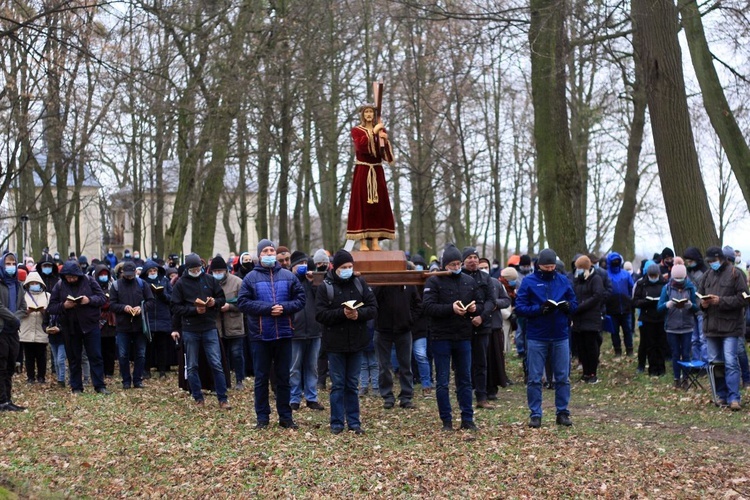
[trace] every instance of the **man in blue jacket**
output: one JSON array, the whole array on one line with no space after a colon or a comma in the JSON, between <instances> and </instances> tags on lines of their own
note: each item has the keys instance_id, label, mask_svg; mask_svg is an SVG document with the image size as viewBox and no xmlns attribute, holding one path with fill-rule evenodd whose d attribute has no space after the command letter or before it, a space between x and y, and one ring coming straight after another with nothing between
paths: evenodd
<instances>
[{"instance_id":1,"label":"man in blue jacket","mask_svg":"<svg viewBox=\"0 0 750 500\"><path fill-rule=\"evenodd\" d=\"M568 278L556 271L557 256L553 250L545 249L539 255L537 264L538 269L523 280L517 294L515 311L519 316L527 318L526 331L528 374L527 397L530 414L529 427L537 428L541 427L542 409L542 378L548 356L551 360L555 389L556 421L558 425L572 426L568 406L570 395L569 315L577 309L577 300Z\"/></svg>"},{"instance_id":2,"label":"man in blue jacket","mask_svg":"<svg viewBox=\"0 0 750 500\"><path fill-rule=\"evenodd\" d=\"M305 307L305 294L301 284L291 271L281 267L276 258L276 245L268 239L262 239L258 245L258 256L261 263L245 276L238 298L238 308L248 316L249 334L252 346L253 365L255 372L255 408L257 419L256 429L268 428L270 417L268 386L271 366L274 366L276 378L276 403L280 427L296 429L290 404L290 373L292 361L292 344L293 330L292 326L294 315Z\"/></svg>"},{"instance_id":3,"label":"man in blue jacket","mask_svg":"<svg viewBox=\"0 0 750 500\"><path fill-rule=\"evenodd\" d=\"M612 292L607 299L606 305L607 313L611 318L613 325L612 340L615 356L622 356L622 347L620 335L621 328L627 356L633 356L633 333L632 310L632 301L634 282L632 276L622 268L623 260L621 254L612 251L607 257L607 269L612 287Z\"/></svg>"}]
</instances>

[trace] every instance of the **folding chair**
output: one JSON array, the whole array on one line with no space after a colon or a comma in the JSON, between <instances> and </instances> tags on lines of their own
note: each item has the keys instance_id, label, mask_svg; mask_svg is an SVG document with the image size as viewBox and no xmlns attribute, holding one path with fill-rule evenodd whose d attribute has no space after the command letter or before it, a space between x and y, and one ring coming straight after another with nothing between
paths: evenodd
<instances>
[{"instance_id":1,"label":"folding chair","mask_svg":"<svg viewBox=\"0 0 750 500\"><path fill-rule=\"evenodd\" d=\"M725 369L724 362L710 362L708 366L709 381L710 383L713 401L716 406L721 406L720 399L718 395L717 388L717 380L725 378Z\"/></svg>"},{"instance_id":2,"label":"folding chair","mask_svg":"<svg viewBox=\"0 0 750 500\"><path fill-rule=\"evenodd\" d=\"M688 383L684 390L688 390L692 387L698 388L704 390L704 388L700 382L699 377L707 373L708 368L708 363L701 360L692 360L690 361L678 361L677 364L687 375Z\"/></svg>"}]
</instances>

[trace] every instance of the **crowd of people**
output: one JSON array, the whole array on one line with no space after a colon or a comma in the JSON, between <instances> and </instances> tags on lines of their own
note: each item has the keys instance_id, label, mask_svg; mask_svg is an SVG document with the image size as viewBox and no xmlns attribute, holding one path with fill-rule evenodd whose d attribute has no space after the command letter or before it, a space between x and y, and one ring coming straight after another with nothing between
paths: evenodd
<instances>
[{"instance_id":1,"label":"crowd of people","mask_svg":"<svg viewBox=\"0 0 750 500\"><path fill-rule=\"evenodd\" d=\"M557 425L572 426L569 409L571 371L581 371L580 382L594 384L600 382L599 362L604 333L610 333L614 356L637 356L637 371L658 377L666 374L666 359L671 361L674 388L685 389L689 377L677 361L697 360L724 364L724 377L717 380L718 404L740 411L742 388L750 385L745 339L750 317L747 273L739 253L728 247L688 248L678 257L668 248L636 267L614 251L605 256L577 255L568 269L551 248L536 255L512 255L505 267L480 255L476 248L447 245L440 258L406 254L408 270L441 272L428 275L423 287L408 285L371 287L358 272L350 252L318 250L309 255L263 239L255 251L203 259L197 254L142 260L139 253L126 251L119 259L111 249L102 259L44 254L36 261L5 252L0 274L0 411L24 411L12 399L13 375L25 372L28 384L47 383L48 355L57 384L79 394L88 386L106 396L118 365L122 390L143 389L148 377L164 377L177 366L178 382L198 407L205 405L205 390L214 391L220 409L230 410L229 390L244 390L247 377L253 377L256 429L266 429L271 422L270 389L274 392L279 427L297 429L294 414L304 405L313 411L325 410L318 391L329 390L330 431L364 433L358 400L370 391L382 399L383 409L415 409L420 384L422 398L435 398L443 431L455 430L448 384L453 373L460 416L458 429L475 430L474 411L492 411L499 389L514 384L506 372L505 357L514 351L522 359L531 428L541 427L543 388L554 389ZM636 352L633 341L636 325L641 338Z\"/></svg>"}]
</instances>

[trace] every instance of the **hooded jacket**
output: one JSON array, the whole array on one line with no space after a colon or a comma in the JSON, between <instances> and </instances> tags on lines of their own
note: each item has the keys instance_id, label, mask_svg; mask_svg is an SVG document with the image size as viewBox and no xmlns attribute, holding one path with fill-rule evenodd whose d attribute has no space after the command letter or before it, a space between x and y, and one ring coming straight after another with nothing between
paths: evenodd
<instances>
[{"instance_id":1,"label":"hooded jacket","mask_svg":"<svg viewBox=\"0 0 750 500\"><path fill-rule=\"evenodd\" d=\"M39 274L41 279L45 285L45 289L49 292L51 291L60 279L58 265L50 254L45 254L40 261L36 263L36 269ZM52 264L52 271L49 275L42 273L42 268L44 263Z\"/></svg>"},{"instance_id":2,"label":"hooded jacket","mask_svg":"<svg viewBox=\"0 0 750 500\"><path fill-rule=\"evenodd\" d=\"M631 275L621 267L623 262L622 256L616 252L611 252L607 257L608 274L611 282L612 292L607 301L607 313L616 315L629 314L632 310L632 300L634 283ZM620 267L613 266L613 261L620 260Z\"/></svg>"},{"instance_id":3,"label":"hooded jacket","mask_svg":"<svg viewBox=\"0 0 750 500\"><path fill-rule=\"evenodd\" d=\"M141 279L149 285L154 298L153 308L149 311L148 318L150 328L152 332L171 332L171 309L172 286L170 281L166 276L166 270L153 260L148 260L144 265L141 272ZM148 278L148 271L155 268L158 270L157 280L152 280Z\"/></svg>"},{"instance_id":4,"label":"hooded jacket","mask_svg":"<svg viewBox=\"0 0 750 500\"><path fill-rule=\"evenodd\" d=\"M49 302L49 294L45 289L43 281L37 272L30 272L23 284L27 308L24 312L21 322L19 337L21 342L34 343L41 343L45 344L49 342L49 337L45 330L45 322L46 309ZM39 284L43 289L39 292L30 292L29 287L33 284ZM44 309L29 312L30 308L40 308Z\"/></svg>"},{"instance_id":5,"label":"hooded jacket","mask_svg":"<svg viewBox=\"0 0 750 500\"><path fill-rule=\"evenodd\" d=\"M171 299L171 310L174 318L180 325L179 331L186 331L196 333L201 333L216 329L217 316L221 308L226 302L224 292L217 280L203 272L197 277L190 276L187 268L174 284ZM196 299L206 300L210 297L214 298L215 302L214 307L207 308L205 313L199 315L195 303ZM173 324L170 330L175 329Z\"/></svg>"},{"instance_id":6,"label":"hooded jacket","mask_svg":"<svg viewBox=\"0 0 750 500\"><path fill-rule=\"evenodd\" d=\"M250 339L258 341L270 341L293 337L293 319L295 314L304 308L306 299L304 291L299 281L292 272L283 268L276 262L273 268L258 266L245 276L238 298L238 306L241 311L248 315L248 324ZM283 314L279 316L271 316L272 307L277 304L283 305Z\"/></svg>"},{"instance_id":7,"label":"hooded jacket","mask_svg":"<svg viewBox=\"0 0 750 500\"><path fill-rule=\"evenodd\" d=\"M323 326L322 341L322 347L326 352L343 353L363 351L368 347L370 340L367 326L368 320L377 318L378 306L374 293L361 277L354 276L345 280L330 269L324 279L324 284L317 288L316 297L316 320ZM364 303L358 310L358 320L350 320L345 316L342 304L350 300ZM328 288L325 283L333 287L333 298L329 299ZM360 280L362 292L360 292L354 280Z\"/></svg>"},{"instance_id":8,"label":"hooded jacket","mask_svg":"<svg viewBox=\"0 0 750 500\"><path fill-rule=\"evenodd\" d=\"M480 316L484 310L484 294L480 291L479 286L475 279L465 273L461 273L442 276L431 276L425 283L423 302L424 315L430 318L429 335L432 340L464 341L472 339L473 327L471 320L474 316ZM458 299L464 304L468 304L473 301L476 303L476 311L462 316L455 314L452 306Z\"/></svg>"},{"instance_id":9,"label":"hooded jacket","mask_svg":"<svg viewBox=\"0 0 750 500\"><path fill-rule=\"evenodd\" d=\"M692 333L695 322L695 314L699 308L697 301L695 285L690 281L686 279L680 287L672 278L667 285L663 287L658 306L658 311L665 315L665 331L669 333L679 334ZM674 307L668 307L668 303L673 300L680 300L687 299L688 301L682 308Z\"/></svg>"},{"instance_id":10,"label":"hooded jacket","mask_svg":"<svg viewBox=\"0 0 750 500\"><path fill-rule=\"evenodd\" d=\"M12 277L5 272L4 265L0 265L0 335L4 335L8 334L17 335L20 325L20 320L24 315L27 308L25 301L25 293L15 274ZM6 253L2 255L3 262L8 255L16 256L10 253ZM12 297L15 297L15 307L11 307Z\"/></svg>"},{"instance_id":11,"label":"hooded jacket","mask_svg":"<svg viewBox=\"0 0 750 500\"><path fill-rule=\"evenodd\" d=\"M60 323L61 329L69 334L82 333L89 333L99 328L100 309L107 301L105 294L95 279L83 273L76 261L67 261L60 272L62 277L52 290L48 310L50 314L57 315ZM67 296L85 296L89 298L89 304L78 304L70 309L65 309L64 304ZM71 284L64 278L69 275L78 277L77 282Z\"/></svg>"},{"instance_id":12,"label":"hooded jacket","mask_svg":"<svg viewBox=\"0 0 750 500\"><path fill-rule=\"evenodd\" d=\"M688 278L697 286L704 273L708 270L702 255L699 249L695 247L688 247L683 254L683 259L688 259L693 261L696 263L694 267L687 267Z\"/></svg>"},{"instance_id":13,"label":"hooded jacket","mask_svg":"<svg viewBox=\"0 0 750 500\"><path fill-rule=\"evenodd\" d=\"M657 282L653 283L649 280L648 273L637 281L633 295L633 306L641 310L639 318L640 321L651 323L660 323L664 321L664 314L658 310L659 300L662 294L662 290L666 284L666 280L660 274Z\"/></svg>"},{"instance_id":14,"label":"hooded jacket","mask_svg":"<svg viewBox=\"0 0 750 500\"><path fill-rule=\"evenodd\" d=\"M703 327L705 336L717 338L741 336L744 334L746 300L743 298L743 294L748 292L745 275L730 262L725 261L717 271L710 270L706 272L698 286L698 293L705 295L713 294L719 296L719 303L703 309L704 313Z\"/></svg>"},{"instance_id":15,"label":"hooded jacket","mask_svg":"<svg viewBox=\"0 0 750 500\"><path fill-rule=\"evenodd\" d=\"M551 341L564 340L569 337L569 316L559 309L555 309L546 315L542 314L542 308L547 300L553 300L557 302L567 301L569 306L569 314L575 314L577 307L577 299L569 280L565 275L555 272L551 280L544 279L542 271L538 270L525 277L518 291L516 301L516 312L518 316L526 317L526 335L528 340Z\"/></svg>"},{"instance_id":16,"label":"hooded jacket","mask_svg":"<svg viewBox=\"0 0 750 500\"><path fill-rule=\"evenodd\" d=\"M246 266L242 264L242 259L244 255L249 255L249 252L243 252L238 258L233 270L234 274L238 276L240 279L244 279L254 268L254 264L251 260Z\"/></svg>"},{"instance_id":17,"label":"hooded jacket","mask_svg":"<svg viewBox=\"0 0 750 500\"><path fill-rule=\"evenodd\" d=\"M227 271L222 280L218 281L224 292L228 308L227 312L220 312L217 321L217 328L223 338L240 338L246 336L244 317L238 306L238 297L242 286L243 280Z\"/></svg>"}]
</instances>

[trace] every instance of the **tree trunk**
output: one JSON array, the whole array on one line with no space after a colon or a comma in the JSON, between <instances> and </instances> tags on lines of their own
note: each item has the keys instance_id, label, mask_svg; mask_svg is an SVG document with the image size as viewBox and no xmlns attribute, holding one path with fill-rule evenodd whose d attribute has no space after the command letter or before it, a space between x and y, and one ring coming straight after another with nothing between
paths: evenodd
<instances>
[{"instance_id":1,"label":"tree trunk","mask_svg":"<svg viewBox=\"0 0 750 500\"><path fill-rule=\"evenodd\" d=\"M701 174L693 137L687 103L678 34L677 10L671 0L632 0L632 13L634 28L634 44L641 61L657 161L667 215L675 251L677 255L690 245L705 248L718 243L714 222L709 208L707 195Z\"/></svg>"},{"instance_id":2,"label":"tree trunk","mask_svg":"<svg viewBox=\"0 0 750 500\"><path fill-rule=\"evenodd\" d=\"M581 204L581 177L571 143L566 102L566 70L567 44L564 27L565 13L565 2L556 0L531 0L531 23L529 37L531 48L531 77L534 108L534 136L536 145L539 197L541 214L546 224L546 237L550 246L564 262L570 262L574 254L585 248L585 211Z\"/></svg>"},{"instance_id":3,"label":"tree trunk","mask_svg":"<svg viewBox=\"0 0 750 500\"><path fill-rule=\"evenodd\" d=\"M680 0L679 4L682 12L682 23L684 28L693 65L702 94L703 102L711 123L720 140L722 146L742 191L746 204L750 209L750 149L730 107L726 99L723 88L713 63L713 57L706 38L701 16L695 0Z\"/></svg>"},{"instance_id":4,"label":"tree trunk","mask_svg":"<svg viewBox=\"0 0 750 500\"><path fill-rule=\"evenodd\" d=\"M647 104L645 89L643 85L643 72L637 52L635 58L635 78L632 91L633 114L630 126L626 163L626 169L624 181L622 205L616 223L612 248L622 254L625 259L631 260L635 258L635 236L634 223L638 205L637 197L640 181L639 162L645 126L645 116Z\"/></svg>"}]
</instances>

